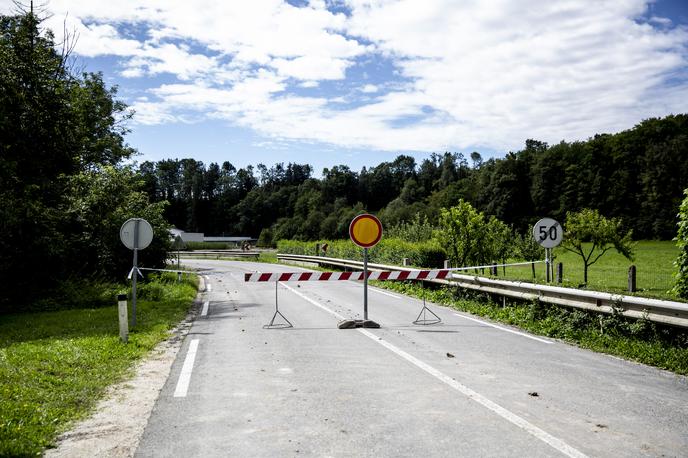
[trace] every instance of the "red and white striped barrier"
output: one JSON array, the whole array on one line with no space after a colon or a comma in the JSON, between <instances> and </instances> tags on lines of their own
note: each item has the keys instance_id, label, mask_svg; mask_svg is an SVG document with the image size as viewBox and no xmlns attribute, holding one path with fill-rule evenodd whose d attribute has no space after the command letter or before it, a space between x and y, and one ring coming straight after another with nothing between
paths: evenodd
<instances>
[{"instance_id":1,"label":"red and white striped barrier","mask_svg":"<svg viewBox=\"0 0 688 458\"><path fill-rule=\"evenodd\" d=\"M245 282L282 282L305 281L319 281L364 280L364 272L298 272L276 273L257 273L245 273ZM441 270L392 271L368 272L368 280L416 280L445 279L449 274L451 270L443 269Z\"/></svg>"}]
</instances>

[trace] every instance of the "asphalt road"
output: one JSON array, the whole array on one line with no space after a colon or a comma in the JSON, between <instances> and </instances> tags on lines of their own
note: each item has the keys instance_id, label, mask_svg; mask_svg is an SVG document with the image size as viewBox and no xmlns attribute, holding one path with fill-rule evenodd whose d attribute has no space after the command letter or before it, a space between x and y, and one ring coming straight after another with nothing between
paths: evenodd
<instances>
[{"instance_id":1,"label":"asphalt road","mask_svg":"<svg viewBox=\"0 0 688 458\"><path fill-rule=\"evenodd\" d=\"M369 292L369 316L383 326L379 329L336 329L341 318L362 318L362 284L353 282L307 282L278 285L278 308L295 327L287 329L264 329L275 310L275 283L243 283L244 271L296 271L297 267L241 262L185 260L185 264L208 268L207 305L191 329L147 425L136 456L395 456L629 456L688 456L688 379L663 371L584 350L565 343L528 334L428 303L443 322L426 326L413 325L423 302L372 288Z\"/></svg>"}]
</instances>

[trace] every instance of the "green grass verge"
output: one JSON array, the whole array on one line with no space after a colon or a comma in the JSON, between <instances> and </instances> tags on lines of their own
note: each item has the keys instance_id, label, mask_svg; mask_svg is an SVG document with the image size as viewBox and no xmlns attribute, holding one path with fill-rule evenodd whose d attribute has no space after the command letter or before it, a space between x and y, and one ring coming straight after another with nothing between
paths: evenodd
<instances>
[{"instance_id":1,"label":"green grass verge","mask_svg":"<svg viewBox=\"0 0 688 458\"><path fill-rule=\"evenodd\" d=\"M168 274L155 280L140 283L137 305L137 327L130 330L129 343L125 345L119 342L116 298L112 299L114 306L88 309L79 309L6 315L0 316L0 456L37 456L54 443L56 435L67 428L72 421L82 418L89 413L108 386L129 375L134 363L147 354L155 345L169 336L169 330L184 318L196 293L197 278L189 277L176 284L176 276Z\"/></svg>"},{"instance_id":2,"label":"green grass verge","mask_svg":"<svg viewBox=\"0 0 688 458\"><path fill-rule=\"evenodd\" d=\"M674 300L681 300L671 290L674 286L676 269L674 264L679 252L674 241L637 241L635 248L635 258L633 263L611 249L603 257L589 268L587 289L611 292L617 294L628 294L628 268L633 264L637 269L637 291L634 295ZM564 269L563 286L580 288L583 283L583 264L580 257L559 247L553 250L555 264L561 262ZM400 250L393 242L386 245L380 244L375 247L377 259L370 262L400 265L402 257L408 257L413 264L414 259L426 259L420 255L414 258L412 249ZM328 256L360 260L360 251L348 240L328 241L331 247ZM534 282L531 265L501 268L497 277ZM297 254L315 254L315 242L281 241L280 246L286 252ZM535 282L545 283L545 263L536 265L536 275ZM414 264L414 268L421 268L436 264ZM489 275L489 268L476 273L485 276ZM476 275L475 270L464 272L469 275ZM522 259L513 259L509 262L518 262Z\"/></svg>"},{"instance_id":3,"label":"green grass verge","mask_svg":"<svg viewBox=\"0 0 688 458\"><path fill-rule=\"evenodd\" d=\"M468 295L457 288L451 287L428 288L424 290L428 301L449 306L456 309L489 318L496 321L519 327L532 333L563 340L594 351L615 355L627 359L669 370L679 374L688 375L688 331L656 324L646 320L636 320L617 315L608 315L534 302L513 301L504 306L493 301L487 295ZM376 286L417 297L422 297L423 291L419 285L408 282L377 282L371 282Z\"/></svg>"},{"instance_id":4,"label":"green grass verge","mask_svg":"<svg viewBox=\"0 0 688 458\"><path fill-rule=\"evenodd\" d=\"M673 264L679 252L674 241L638 241L635 250L635 260L631 262L613 250L609 251L598 261L589 268L587 289L623 294L629 294L627 288L628 270L631 265L635 265L637 269L637 286L638 290L635 295L673 300L679 299L670 291L674 284L676 268ZM564 268L563 286L570 286L577 287L583 284L583 266L581 258L577 255L557 247L554 251L555 264L561 262ZM533 281L531 266L506 267L506 278L501 267L498 276L503 278ZM537 264L536 269L536 282L545 282L545 271L544 264Z\"/></svg>"}]
</instances>

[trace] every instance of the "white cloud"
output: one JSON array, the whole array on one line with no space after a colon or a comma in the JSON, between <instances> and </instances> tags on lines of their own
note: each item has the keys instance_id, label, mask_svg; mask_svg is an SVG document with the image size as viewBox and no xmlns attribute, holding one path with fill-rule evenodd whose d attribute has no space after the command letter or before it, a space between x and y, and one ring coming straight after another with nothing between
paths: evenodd
<instances>
[{"instance_id":1,"label":"white cloud","mask_svg":"<svg viewBox=\"0 0 688 458\"><path fill-rule=\"evenodd\" d=\"M130 0L118 2L96 2L84 0L52 0L49 6L55 14L47 23L59 35L66 12L68 25L80 34L76 52L84 56L117 56L123 77L149 81L148 99L133 101L137 122L149 124L220 118L235 125L246 126L270 138L326 142L341 146L395 150L438 150L485 146L497 149L517 149L528 137L551 141L583 139L597 132L623 130L648 117L688 111L688 29L662 17L647 17L647 0L546 2L531 0L503 0L463 2L452 0L348 0L351 15L335 14L320 0L299 8L279 0L207 2L201 7L187 0ZM376 74L374 62L390 62L396 71ZM318 97L297 96L300 88L317 88ZM177 83L160 85L155 76L173 75ZM9 0L0 0L0 11L8 10Z\"/></svg>"}]
</instances>

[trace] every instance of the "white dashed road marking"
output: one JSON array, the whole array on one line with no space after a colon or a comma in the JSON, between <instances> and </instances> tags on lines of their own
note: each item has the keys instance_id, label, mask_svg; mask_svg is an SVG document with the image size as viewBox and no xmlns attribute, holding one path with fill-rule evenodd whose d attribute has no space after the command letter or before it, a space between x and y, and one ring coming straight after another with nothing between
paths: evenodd
<instances>
[{"instance_id":1,"label":"white dashed road marking","mask_svg":"<svg viewBox=\"0 0 688 458\"><path fill-rule=\"evenodd\" d=\"M174 393L174 397L186 397L189 385L195 359L199 343L199 339L193 339L190 343L186 357L181 370L176 388Z\"/></svg>"}]
</instances>

